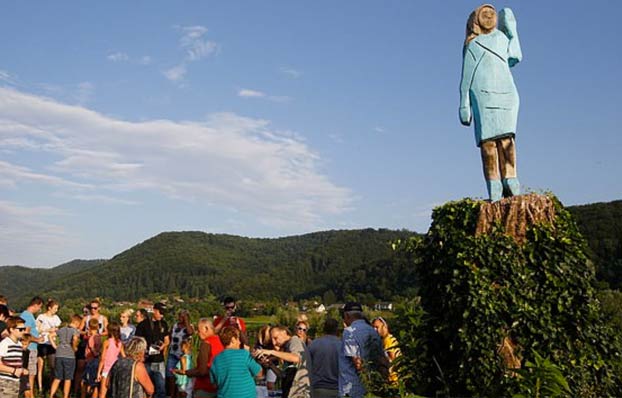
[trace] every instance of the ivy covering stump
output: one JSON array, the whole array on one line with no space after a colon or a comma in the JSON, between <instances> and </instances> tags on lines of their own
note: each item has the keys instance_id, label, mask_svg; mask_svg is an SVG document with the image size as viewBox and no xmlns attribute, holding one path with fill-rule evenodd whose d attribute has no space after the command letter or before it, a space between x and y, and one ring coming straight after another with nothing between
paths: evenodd
<instances>
[{"instance_id":1,"label":"ivy covering stump","mask_svg":"<svg viewBox=\"0 0 622 398\"><path fill-rule=\"evenodd\" d=\"M413 239L404 246L416 263L423 314L422 319L410 318L415 324L414 344L405 344L405 353L410 369L402 368L410 390L430 397L443 393L450 396L510 396L521 393L532 394L526 381L533 369L519 369L534 361L537 354L547 358L559 369L574 396L588 397L621 395L620 337L604 324L594 285L594 268L585 254L586 245L571 215L554 196L532 194L507 198L494 203L468 199L448 203L433 210L431 229L422 239Z\"/></svg>"}]
</instances>

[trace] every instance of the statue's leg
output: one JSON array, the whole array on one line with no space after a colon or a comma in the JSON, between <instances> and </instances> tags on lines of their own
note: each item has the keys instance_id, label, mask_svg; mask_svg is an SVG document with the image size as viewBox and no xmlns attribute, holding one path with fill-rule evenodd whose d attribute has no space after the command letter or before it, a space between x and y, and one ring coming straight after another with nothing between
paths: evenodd
<instances>
[{"instance_id":1,"label":"statue's leg","mask_svg":"<svg viewBox=\"0 0 622 398\"><path fill-rule=\"evenodd\" d=\"M520 195L520 184L517 177L516 166L516 157L515 142L513 137L507 137L497 141L497 148L498 150L501 175L503 186L504 196L513 196Z\"/></svg>"},{"instance_id":2,"label":"statue's leg","mask_svg":"<svg viewBox=\"0 0 622 398\"><path fill-rule=\"evenodd\" d=\"M499 161L497 147L495 141L489 141L481 143L481 159L482 157L483 170L486 181L490 201L497 201L501 199L503 190L499 172Z\"/></svg>"}]
</instances>

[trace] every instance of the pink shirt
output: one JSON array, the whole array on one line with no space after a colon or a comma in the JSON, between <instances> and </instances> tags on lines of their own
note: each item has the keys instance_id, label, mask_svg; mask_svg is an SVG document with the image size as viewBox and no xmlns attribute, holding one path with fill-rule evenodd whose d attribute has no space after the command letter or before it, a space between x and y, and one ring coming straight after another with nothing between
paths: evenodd
<instances>
[{"instance_id":1,"label":"pink shirt","mask_svg":"<svg viewBox=\"0 0 622 398\"><path fill-rule=\"evenodd\" d=\"M117 361L122 345L121 341L117 341L113 338L108 338L108 345L105 353L103 358L104 364L102 371L102 373L107 375L114 364Z\"/></svg>"}]
</instances>

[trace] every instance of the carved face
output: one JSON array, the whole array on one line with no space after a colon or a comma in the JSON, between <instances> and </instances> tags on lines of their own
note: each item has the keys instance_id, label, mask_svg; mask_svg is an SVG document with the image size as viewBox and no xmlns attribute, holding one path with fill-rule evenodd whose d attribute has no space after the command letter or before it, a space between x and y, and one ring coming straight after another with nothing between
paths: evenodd
<instances>
[{"instance_id":1,"label":"carved face","mask_svg":"<svg viewBox=\"0 0 622 398\"><path fill-rule=\"evenodd\" d=\"M497 14L494 8L490 6L483 6L478 13L478 23L481 27L482 33L489 33L496 28L497 24Z\"/></svg>"}]
</instances>

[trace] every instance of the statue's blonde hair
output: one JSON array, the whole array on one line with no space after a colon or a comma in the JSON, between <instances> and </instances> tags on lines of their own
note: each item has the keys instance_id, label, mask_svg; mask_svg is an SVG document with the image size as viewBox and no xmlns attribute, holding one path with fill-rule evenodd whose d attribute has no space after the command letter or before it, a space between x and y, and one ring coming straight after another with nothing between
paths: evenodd
<instances>
[{"instance_id":1,"label":"statue's blonde hair","mask_svg":"<svg viewBox=\"0 0 622 398\"><path fill-rule=\"evenodd\" d=\"M473 11L469 16L466 26L466 31L465 46L476 37L482 33L482 28L479 23L479 16L481 12L484 8L489 8L493 9L496 14L496 10L494 6L490 4L483 4Z\"/></svg>"}]
</instances>

